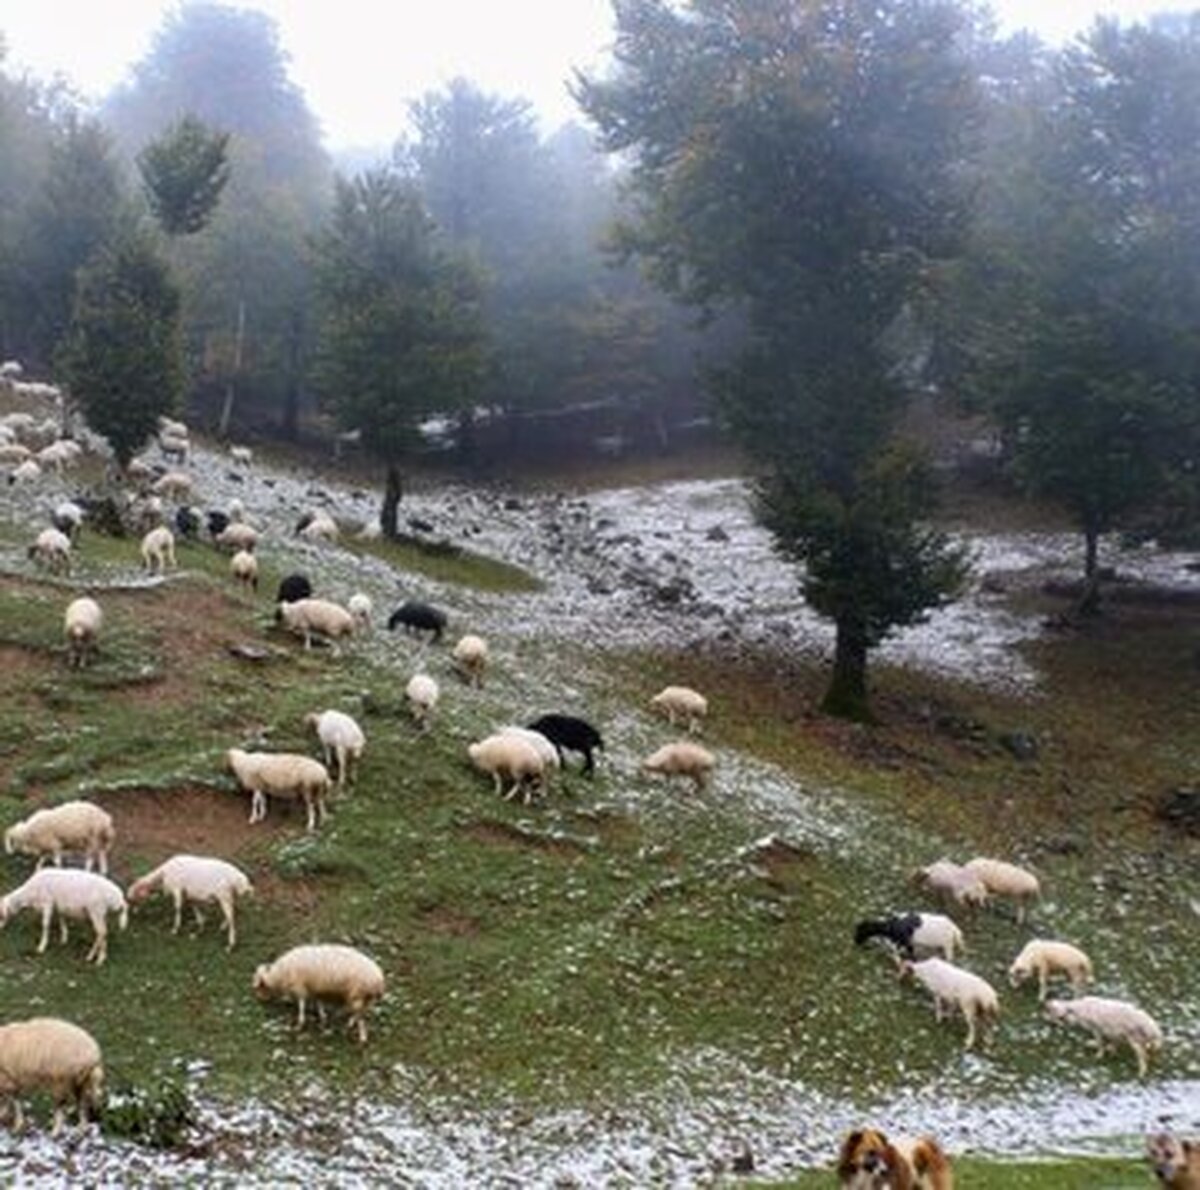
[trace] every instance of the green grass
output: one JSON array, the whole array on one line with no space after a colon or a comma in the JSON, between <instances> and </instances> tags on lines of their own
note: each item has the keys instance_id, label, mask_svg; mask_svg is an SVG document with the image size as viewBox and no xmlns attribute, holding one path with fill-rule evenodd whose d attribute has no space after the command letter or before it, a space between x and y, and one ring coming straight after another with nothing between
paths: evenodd
<instances>
[{"instance_id":1,"label":"green grass","mask_svg":"<svg viewBox=\"0 0 1200 1190\"><path fill-rule=\"evenodd\" d=\"M1143 1162L1091 1159L1064 1160L1051 1158L1040 1162L1003 1162L978 1159L955 1160L954 1169L956 1190L1141 1190L1151 1184L1149 1167ZM783 1182L750 1183L755 1186L777 1190L826 1190L836 1181L831 1170L814 1171Z\"/></svg>"},{"instance_id":2,"label":"green grass","mask_svg":"<svg viewBox=\"0 0 1200 1190\"><path fill-rule=\"evenodd\" d=\"M346 549L376 557L401 570L417 573L435 581L464 586L486 592L503 594L539 591L543 584L531 573L517 566L455 546L444 547L407 540L395 541L379 540L355 540L345 543Z\"/></svg>"}]
</instances>

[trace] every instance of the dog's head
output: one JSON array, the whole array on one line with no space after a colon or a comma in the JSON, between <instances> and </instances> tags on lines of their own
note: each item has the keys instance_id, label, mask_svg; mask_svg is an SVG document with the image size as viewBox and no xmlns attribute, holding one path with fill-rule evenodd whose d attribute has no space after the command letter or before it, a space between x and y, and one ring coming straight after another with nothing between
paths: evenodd
<instances>
[{"instance_id":1,"label":"dog's head","mask_svg":"<svg viewBox=\"0 0 1200 1190\"><path fill-rule=\"evenodd\" d=\"M875 1129L867 1128L851 1132L844 1140L840 1152L837 1172L842 1185L857 1190L911 1190L912 1180L908 1163L882 1132Z\"/></svg>"},{"instance_id":2,"label":"dog's head","mask_svg":"<svg viewBox=\"0 0 1200 1190\"><path fill-rule=\"evenodd\" d=\"M1183 1180L1187 1174L1194 1173L1200 1186L1200 1148L1167 1133L1160 1133L1147 1137L1146 1143L1147 1157L1156 1176L1163 1185L1189 1187L1193 1182ZM1192 1161L1197 1166L1194 1170L1190 1168Z\"/></svg>"}]
</instances>

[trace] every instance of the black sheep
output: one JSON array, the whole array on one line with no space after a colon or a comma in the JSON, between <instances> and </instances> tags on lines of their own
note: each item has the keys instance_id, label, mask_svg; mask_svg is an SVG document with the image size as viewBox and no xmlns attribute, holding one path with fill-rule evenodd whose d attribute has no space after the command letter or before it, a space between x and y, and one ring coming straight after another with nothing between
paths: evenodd
<instances>
[{"instance_id":1,"label":"black sheep","mask_svg":"<svg viewBox=\"0 0 1200 1190\"><path fill-rule=\"evenodd\" d=\"M200 515L195 509L185 506L181 506L176 510L174 521L177 533L181 537L188 539L194 539L198 536L201 524Z\"/></svg>"},{"instance_id":2,"label":"black sheep","mask_svg":"<svg viewBox=\"0 0 1200 1190\"><path fill-rule=\"evenodd\" d=\"M593 750L605 748L599 732L583 719L560 714L548 714L529 724L528 728L542 734L554 745L559 756L560 764L564 764L563 749L581 753L584 757L583 773L588 776L594 771Z\"/></svg>"},{"instance_id":3,"label":"black sheep","mask_svg":"<svg viewBox=\"0 0 1200 1190\"><path fill-rule=\"evenodd\" d=\"M861 946L874 937L882 937L889 941L903 957L911 961L915 959L913 936L922 924L922 916L916 913L910 913L900 916L891 916L878 920L862 920L855 926L855 943Z\"/></svg>"},{"instance_id":4,"label":"black sheep","mask_svg":"<svg viewBox=\"0 0 1200 1190\"><path fill-rule=\"evenodd\" d=\"M225 512L217 510L210 510L206 515L206 520L208 531L213 538L217 537L227 528L230 523L230 518Z\"/></svg>"},{"instance_id":5,"label":"black sheep","mask_svg":"<svg viewBox=\"0 0 1200 1190\"><path fill-rule=\"evenodd\" d=\"M313 592L312 584L307 576L301 573L292 573L283 578L280 582L276 599L277 603L285 602L290 603L311 597Z\"/></svg>"},{"instance_id":6,"label":"black sheep","mask_svg":"<svg viewBox=\"0 0 1200 1190\"><path fill-rule=\"evenodd\" d=\"M432 634L431 641L439 642L448 621L445 613L427 604L416 601L407 601L389 616L387 626L390 631L402 624L408 633L429 630Z\"/></svg>"}]
</instances>

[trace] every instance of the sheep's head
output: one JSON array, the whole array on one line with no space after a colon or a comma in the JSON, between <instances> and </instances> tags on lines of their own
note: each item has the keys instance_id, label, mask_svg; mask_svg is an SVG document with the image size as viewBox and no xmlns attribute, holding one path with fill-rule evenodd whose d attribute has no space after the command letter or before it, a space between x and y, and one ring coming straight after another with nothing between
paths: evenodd
<instances>
[{"instance_id":1,"label":"sheep's head","mask_svg":"<svg viewBox=\"0 0 1200 1190\"><path fill-rule=\"evenodd\" d=\"M141 878L130 885L126 892L126 897L130 904L140 904L150 897L152 890L150 883L145 878Z\"/></svg>"},{"instance_id":2,"label":"sheep's head","mask_svg":"<svg viewBox=\"0 0 1200 1190\"><path fill-rule=\"evenodd\" d=\"M252 988L258 999L265 1000L270 998L273 990L271 985L269 965L260 965L255 971L252 982Z\"/></svg>"},{"instance_id":3,"label":"sheep's head","mask_svg":"<svg viewBox=\"0 0 1200 1190\"><path fill-rule=\"evenodd\" d=\"M6 854L13 854L22 848L25 842L26 829L23 823L13 824L4 834L4 847Z\"/></svg>"},{"instance_id":4,"label":"sheep's head","mask_svg":"<svg viewBox=\"0 0 1200 1190\"><path fill-rule=\"evenodd\" d=\"M1074 1013L1070 1001L1051 999L1046 1001L1044 1009L1046 1016L1053 1020L1061 1022L1068 1022L1073 1019Z\"/></svg>"},{"instance_id":5,"label":"sheep's head","mask_svg":"<svg viewBox=\"0 0 1200 1190\"><path fill-rule=\"evenodd\" d=\"M1013 988L1017 988L1031 976L1032 972L1029 963L1018 959L1011 965L1008 973L1010 984Z\"/></svg>"},{"instance_id":6,"label":"sheep's head","mask_svg":"<svg viewBox=\"0 0 1200 1190\"><path fill-rule=\"evenodd\" d=\"M320 715L315 712L309 712L303 718L303 724L305 728L312 731L317 731L320 719Z\"/></svg>"},{"instance_id":7,"label":"sheep's head","mask_svg":"<svg viewBox=\"0 0 1200 1190\"><path fill-rule=\"evenodd\" d=\"M912 962L906 959L901 959L897 965L897 980L904 981L912 978L914 973L914 966Z\"/></svg>"}]
</instances>

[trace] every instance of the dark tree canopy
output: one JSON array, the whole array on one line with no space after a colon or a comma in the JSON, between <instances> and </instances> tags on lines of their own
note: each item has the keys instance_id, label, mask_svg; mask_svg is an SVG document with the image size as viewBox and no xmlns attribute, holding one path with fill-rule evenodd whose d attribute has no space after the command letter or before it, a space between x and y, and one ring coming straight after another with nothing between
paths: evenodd
<instances>
[{"instance_id":1,"label":"dark tree canopy","mask_svg":"<svg viewBox=\"0 0 1200 1190\"><path fill-rule=\"evenodd\" d=\"M474 271L444 245L415 188L390 170L377 170L339 184L330 226L315 241L315 264L320 316L317 370L322 393L344 427L362 430L364 444L389 470L382 524L386 533L395 537L401 461L419 442L418 424L430 414L452 412L474 401L483 375L484 351L479 312L479 281Z\"/></svg>"},{"instance_id":2,"label":"dark tree canopy","mask_svg":"<svg viewBox=\"0 0 1200 1190\"><path fill-rule=\"evenodd\" d=\"M615 71L609 80L581 79L578 95L612 150L631 154L636 219L623 230L623 247L645 259L659 283L701 307L736 305L748 317L754 343L720 379L719 392L728 421L763 469L763 515L785 551L805 564L805 594L837 627L837 658L825 708L838 714L866 715L866 653L891 629L914 621L954 593L962 578L962 556L921 522L932 505L928 474L896 440L907 393L904 363L888 347L896 320L930 299L935 264L958 250L968 211L959 177L972 134L973 82L962 48L970 28L954 2L792 0L619 0Z\"/></svg>"},{"instance_id":3,"label":"dark tree canopy","mask_svg":"<svg viewBox=\"0 0 1200 1190\"><path fill-rule=\"evenodd\" d=\"M212 217L229 177L228 147L230 134L209 129L200 121L189 114L146 147L138 156L137 161L147 198L161 227L169 236L190 235L204 228Z\"/></svg>"},{"instance_id":4,"label":"dark tree canopy","mask_svg":"<svg viewBox=\"0 0 1200 1190\"><path fill-rule=\"evenodd\" d=\"M80 273L71 332L61 355L62 372L83 409L88 425L108 441L123 468L155 430L157 417L174 409L182 392L179 293L166 264L150 238L130 227L119 229Z\"/></svg>"}]
</instances>

